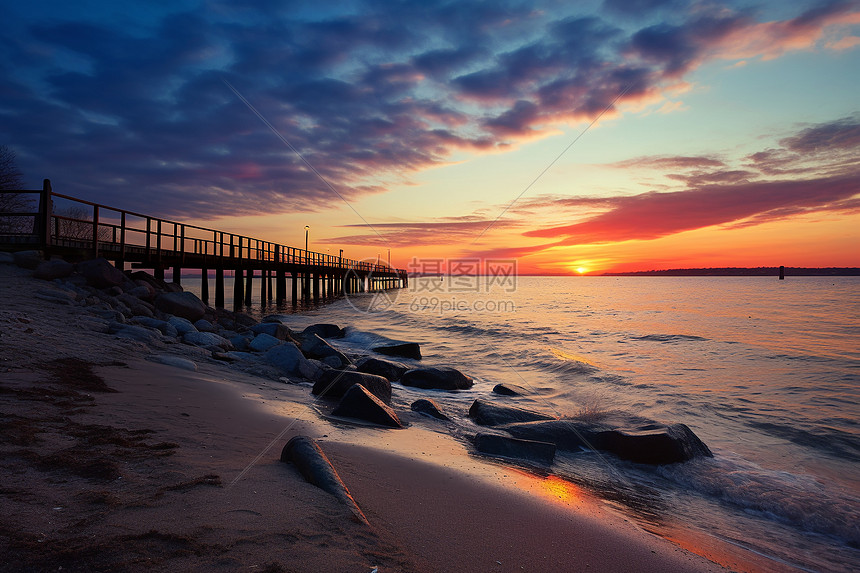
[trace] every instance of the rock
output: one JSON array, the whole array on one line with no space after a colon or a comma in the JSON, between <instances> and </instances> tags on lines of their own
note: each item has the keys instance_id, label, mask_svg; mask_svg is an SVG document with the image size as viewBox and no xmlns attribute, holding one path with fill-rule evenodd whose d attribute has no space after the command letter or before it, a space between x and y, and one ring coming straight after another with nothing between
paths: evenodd
<instances>
[{"instance_id":1,"label":"rock","mask_svg":"<svg viewBox=\"0 0 860 573\"><path fill-rule=\"evenodd\" d=\"M0 264L15 264L15 260L13 254L9 252L4 251L0 251Z\"/></svg>"},{"instance_id":2,"label":"rock","mask_svg":"<svg viewBox=\"0 0 860 573\"><path fill-rule=\"evenodd\" d=\"M306 338L316 335L322 338L344 338L344 330L333 324L315 324L305 328L300 335Z\"/></svg>"},{"instance_id":3,"label":"rock","mask_svg":"<svg viewBox=\"0 0 860 573\"><path fill-rule=\"evenodd\" d=\"M136 297L143 301L150 302L154 299L156 292L152 286L144 282L143 284L134 287L128 290L126 294Z\"/></svg>"},{"instance_id":4,"label":"rock","mask_svg":"<svg viewBox=\"0 0 860 573\"><path fill-rule=\"evenodd\" d=\"M182 335L182 340L187 344L202 347L210 347L214 346L223 350L232 350L233 347L229 340L226 339L217 334L208 332L188 332Z\"/></svg>"},{"instance_id":5,"label":"rock","mask_svg":"<svg viewBox=\"0 0 860 573\"><path fill-rule=\"evenodd\" d=\"M306 357L320 360L324 360L329 357L336 357L339 362L332 367L338 368L350 363L349 359L341 352L332 346L326 341L316 334L303 337L301 348Z\"/></svg>"},{"instance_id":6,"label":"rock","mask_svg":"<svg viewBox=\"0 0 860 573\"><path fill-rule=\"evenodd\" d=\"M88 285L101 289L108 288L112 286L120 286L125 282L126 278L123 272L114 266L105 258L100 257L98 258L81 262L77 264L77 272L86 278Z\"/></svg>"},{"instance_id":7,"label":"rock","mask_svg":"<svg viewBox=\"0 0 860 573\"><path fill-rule=\"evenodd\" d=\"M560 449L575 451L584 448L607 451L615 454L620 458L639 463L658 465L687 461L696 457L713 457L706 445L684 424L673 424L669 426L658 424L650 424L632 429L610 428L598 425L581 423L570 420L556 420L554 421L530 422L505 426L503 428L515 437L534 440L552 442Z\"/></svg>"},{"instance_id":8,"label":"rock","mask_svg":"<svg viewBox=\"0 0 860 573\"><path fill-rule=\"evenodd\" d=\"M524 387L514 384L500 383L493 387L492 392L497 394L509 396L516 396L525 395L529 393Z\"/></svg>"},{"instance_id":9,"label":"rock","mask_svg":"<svg viewBox=\"0 0 860 573\"><path fill-rule=\"evenodd\" d=\"M478 398L473 403L469 411L469 416L476 424L488 426L544 420L554 420L556 417L516 407L499 405L484 399Z\"/></svg>"},{"instance_id":10,"label":"rock","mask_svg":"<svg viewBox=\"0 0 860 573\"><path fill-rule=\"evenodd\" d=\"M559 450L577 451L584 448L589 449L596 449L591 447L595 432L593 428L588 425L575 423L570 420L548 420L508 424L501 427L515 437L522 439L549 442L555 444Z\"/></svg>"},{"instance_id":11,"label":"rock","mask_svg":"<svg viewBox=\"0 0 860 573\"><path fill-rule=\"evenodd\" d=\"M300 376L300 367L301 363L307 360L295 344L288 342L271 348L265 354L265 360L269 363L288 375Z\"/></svg>"},{"instance_id":12,"label":"rock","mask_svg":"<svg viewBox=\"0 0 860 573\"><path fill-rule=\"evenodd\" d=\"M347 391L336 408L332 411L332 415L359 419L385 426L401 428L402 424L394 411L366 388L361 384L354 384Z\"/></svg>"},{"instance_id":13,"label":"rock","mask_svg":"<svg viewBox=\"0 0 860 573\"><path fill-rule=\"evenodd\" d=\"M410 407L413 411L436 418L441 420L450 421L450 417L443 413L440 407L435 401L428 399L420 399L413 402Z\"/></svg>"},{"instance_id":14,"label":"rock","mask_svg":"<svg viewBox=\"0 0 860 573\"><path fill-rule=\"evenodd\" d=\"M265 322L251 326L250 329L254 334L266 334L281 340L286 340L290 338L291 332L289 328L282 324L274 322Z\"/></svg>"},{"instance_id":15,"label":"rock","mask_svg":"<svg viewBox=\"0 0 860 573\"><path fill-rule=\"evenodd\" d=\"M122 293L117 298L117 300L129 308L129 309L134 316L153 317L154 309L153 305L138 298L126 293Z\"/></svg>"},{"instance_id":16,"label":"rock","mask_svg":"<svg viewBox=\"0 0 860 573\"><path fill-rule=\"evenodd\" d=\"M161 355L152 355L146 358L151 361L191 371L197 371L198 367L193 361L176 356L159 354Z\"/></svg>"},{"instance_id":17,"label":"rock","mask_svg":"<svg viewBox=\"0 0 860 573\"><path fill-rule=\"evenodd\" d=\"M156 308L162 311L188 320L192 322L196 321L202 318L206 312L207 308L205 304L195 295L189 292L170 292L161 294L156 297L154 302Z\"/></svg>"},{"instance_id":18,"label":"rock","mask_svg":"<svg viewBox=\"0 0 860 573\"><path fill-rule=\"evenodd\" d=\"M242 361L251 361L256 359L257 355L251 353L238 351L228 351L222 355L231 361L241 360Z\"/></svg>"},{"instance_id":19,"label":"rock","mask_svg":"<svg viewBox=\"0 0 860 573\"><path fill-rule=\"evenodd\" d=\"M74 271L74 265L61 259L53 259L53 260L41 262L35 269L33 276L38 279L47 280L51 280L65 278L71 275Z\"/></svg>"},{"instance_id":20,"label":"rock","mask_svg":"<svg viewBox=\"0 0 860 573\"><path fill-rule=\"evenodd\" d=\"M342 359L336 356L328 356L323 358L320 362L330 368L339 369L344 369L352 365L342 363Z\"/></svg>"},{"instance_id":21,"label":"rock","mask_svg":"<svg viewBox=\"0 0 860 573\"><path fill-rule=\"evenodd\" d=\"M611 452L623 459L644 464L661 465L687 461L697 457L714 457L708 448L685 424L678 423L667 426L653 425L632 429L613 429L599 432L595 439L595 447Z\"/></svg>"},{"instance_id":22,"label":"rock","mask_svg":"<svg viewBox=\"0 0 860 573\"><path fill-rule=\"evenodd\" d=\"M176 337L178 333L176 329L171 325L168 322L149 317L137 316L131 321L134 323L151 328L154 328L160 331L163 335Z\"/></svg>"},{"instance_id":23,"label":"rock","mask_svg":"<svg viewBox=\"0 0 860 573\"><path fill-rule=\"evenodd\" d=\"M500 435L486 434L481 433L476 435L473 441L475 447L478 452L494 456L501 456L509 458L524 459L548 465L552 464L557 449L555 443L518 439Z\"/></svg>"},{"instance_id":24,"label":"rock","mask_svg":"<svg viewBox=\"0 0 860 573\"><path fill-rule=\"evenodd\" d=\"M154 329L150 329L142 326L114 323L111 328L115 337L139 341L154 346L160 346L162 342L161 333Z\"/></svg>"},{"instance_id":25,"label":"rock","mask_svg":"<svg viewBox=\"0 0 860 573\"><path fill-rule=\"evenodd\" d=\"M349 370L324 370L312 388L312 394L328 398L341 398L353 384L361 384L385 403L390 403L392 390L390 382L383 377Z\"/></svg>"},{"instance_id":26,"label":"rock","mask_svg":"<svg viewBox=\"0 0 860 573\"><path fill-rule=\"evenodd\" d=\"M299 365L300 374L305 378L312 381L317 381L322 375L326 368L324 367L322 362L312 359L307 359Z\"/></svg>"},{"instance_id":27,"label":"rock","mask_svg":"<svg viewBox=\"0 0 860 573\"><path fill-rule=\"evenodd\" d=\"M166 321L176 329L179 334L185 334L191 332L198 332L197 328L188 320L188 319L172 316Z\"/></svg>"},{"instance_id":28,"label":"rock","mask_svg":"<svg viewBox=\"0 0 860 573\"><path fill-rule=\"evenodd\" d=\"M237 335L229 337L229 339L235 348L240 351L245 351L250 349L250 342L252 339L247 336L243 335Z\"/></svg>"},{"instance_id":29,"label":"rock","mask_svg":"<svg viewBox=\"0 0 860 573\"><path fill-rule=\"evenodd\" d=\"M276 337L263 333L256 336L248 345L249 349L256 352L264 352L281 343Z\"/></svg>"},{"instance_id":30,"label":"rock","mask_svg":"<svg viewBox=\"0 0 860 573\"><path fill-rule=\"evenodd\" d=\"M389 361L368 356L361 359L356 364L358 371L385 377L390 381L398 381L402 376L410 367L399 362Z\"/></svg>"},{"instance_id":31,"label":"rock","mask_svg":"<svg viewBox=\"0 0 860 573\"><path fill-rule=\"evenodd\" d=\"M13 260L16 265L23 268L31 270L35 270L44 260L42 251L32 250L27 250L25 251L20 251L12 253Z\"/></svg>"},{"instance_id":32,"label":"rock","mask_svg":"<svg viewBox=\"0 0 860 573\"><path fill-rule=\"evenodd\" d=\"M417 387L423 389L438 389L451 391L471 388L474 385L472 379L454 368L446 367L434 367L430 368L425 368L409 370L402 375L400 383L406 386Z\"/></svg>"},{"instance_id":33,"label":"rock","mask_svg":"<svg viewBox=\"0 0 860 573\"><path fill-rule=\"evenodd\" d=\"M312 484L335 496L339 501L349 507L356 519L364 524L368 524L367 520L330 462L318 444L312 439L306 436L296 436L291 439L282 450L280 458L281 462L292 462L307 481Z\"/></svg>"},{"instance_id":34,"label":"rock","mask_svg":"<svg viewBox=\"0 0 860 573\"><path fill-rule=\"evenodd\" d=\"M382 354L392 356L397 356L416 359L420 360L422 358L419 343L402 343L398 344L379 346L372 348L373 351Z\"/></svg>"},{"instance_id":35,"label":"rock","mask_svg":"<svg viewBox=\"0 0 860 573\"><path fill-rule=\"evenodd\" d=\"M194 323L195 328L199 331L204 332L216 332L218 331L217 327L207 320L201 318Z\"/></svg>"},{"instance_id":36,"label":"rock","mask_svg":"<svg viewBox=\"0 0 860 573\"><path fill-rule=\"evenodd\" d=\"M73 292L64 289L44 288L36 291L34 297L39 299L66 305L71 304L77 300L77 295Z\"/></svg>"}]
</instances>

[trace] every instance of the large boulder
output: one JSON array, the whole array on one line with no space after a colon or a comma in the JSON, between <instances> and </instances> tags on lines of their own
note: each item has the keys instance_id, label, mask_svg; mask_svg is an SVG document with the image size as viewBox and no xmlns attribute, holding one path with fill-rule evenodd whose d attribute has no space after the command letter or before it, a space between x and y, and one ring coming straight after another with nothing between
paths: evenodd
<instances>
[{"instance_id":1,"label":"large boulder","mask_svg":"<svg viewBox=\"0 0 860 573\"><path fill-rule=\"evenodd\" d=\"M409 370L402 375L400 383L404 385L424 389L438 389L451 391L471 388L473 385L473 380L456 369L449 367L434 367L430 368L425 368Z\"/></svg>"},{"instance_id":2,"label":"large boulder","mask_svg":"<svg viewBox=\"0 0 860 573\"><path fill-rule=\"evenodd\" d=\"M338 368L349 364L349 359L341 352L332 346L325 340L316 334L312 334L303 338L300 348L306 357L315 359L331 363L327 358L336 356L338 363L332 365Z\"/></svg>"},{"instance_id":3,"label":"large boulder","mask_svg":"<svg viewBox=\"0 0 860 573\"><path fill-rule=\"evenodd\" d=\"M648 424L633 428L615 428L566 420L531 422L507 425L503 428L515 437L554 443L560 449L576 451L582 448L593 449L611 452L623 459L644 464L660 465L687 461L697 457L713 457L709 449L685 424L664 425L660 424Z\"/></svg>"},{"instance_id":4,"label":"large boulder","mask_svg":"<svg viewBox=\"0 0 860 573\"><path fill-rule=\"evenodd\" d=\"M256 352L264 352L275 346L279 345L282 342L273 336L263 333L261 333L254 338L248 345L249 349Z\"/></svg>"},{"instance_id":5,"label":"large boulder","mask_svg":"<svg viewBox=\"0 0 860 573\"><path fill-rule=\"evenodd\" d=\"M480 433L475 436L473 442L477 451L486 455L523 459L548 465L552 464L557 448L553 443L519 439L506 436Z\"/></svg>"},{"instance_id":6,"label":"large boulder","mask_svg":"<svg viewBox=\"0 0 860 573\"><path fill-rule=\"evenodd\" d=\"M657 465L668 464L686 461L698 457L714 457L708 447L685 424L677 423L666 426L657 424L631 429L617 428L600 432L596 436L595 447L611 452L623 459L639 463Z\"/></svg>"},{"instance_id":7,"label":"large boulder","mask_svg":"<svg viewBox=\"0 0 860 573\"><path fill-rule=\"evenodd\" d=\"M428 399L420 399L413 402L410 407L413 411L441 420L449 421L452 419L443 412L441 408L435 401Z\"/></svg>"},{"instance_id":8,"label":"large boulder","mask_svg":"<svg viewBox=\"0 0 860 573\"><path fill-rule=\"evenodd\" d=\"M154 309L153 305L127 293L122 293L116 297L118 301L127 306L135 316L152 317L154 316Z\"/></svg>"},{"instance_id":9,"label":"large boulder","mask_svg":"<svg viewBox=\"0 0 860 573\"><path fill-rule=\"evenodd\" d=\"M422 356L420 351L420 347L419 343L410 342L406 343L379 346L371 348L373 351L381 354L416 359L420 360Z\"/></svg>"},{"instance_id":10,"label":"large boulder","mask_svg":"<svg viewBox=\"0 0 860 573\"><path fill-rule=\"evenodd\" d=\"M401 428L402 425L394 410L383 402L361 384L354 384L347 391L336 408L332 411L331 415L358 419L385 426Z\"/></svg>"},{"instance_id":11,"label":"large boulder","mask_svg":"<svg viewBox=\"0 0 860 573\"><path fill-rule=\"evenodd\" d=\"M301 376L301 364L307 360L295 344L288 342L271 348L265 354L265 360L269 363L288 375Z\"/></svg>"},{"instance_id":12,"label":"large boulder","mask_svg":"<svg viewBox=\"0 0 860 573\"><path fill-rule=\"evenodd\" d=\"M469 411L469 416L477 424L487 426L494 426L506 424L556 419L552 416L521 408L496 404L490 401L478 398L473 403Z\"/></svg>"},{"instance_id":13,"label":"large boulder","mask_svg":"<svg viewBox=\"0 0 860 573\"><path fill-rule=\"evenodd\" d=\"M54 259L49 261L45 261L39 264L34 271L33 276L38 279L47 280L51 280L69 277L74 271L74 265L61 259Z\"/></svg>"},{"instance_id":14,"label":"large boulder","mask_svg":"<svg viewBox=\"0 0 860 573\"><path fill-rule=\"evenodd\" d=\"M114 266L105 258L101 257L81 262L77 264L77 271L86 278L87 284L96 288L104 289L113 286L120 286L124 284L126 280L125 274L120 270Z\"/></svg>"},{"instance_id":15,"label":"large boulder","mask_svg":"<svg viewBox=\"0 0 860 573\"><path fill-rule=\"evenodd\" d=\"M384 360L368 356L361 359L356 363L357 371L382 376L386 378L390 381L398 381L402 376L410 367L399 362Z\"/></svg>"},{"instance_id":16,"label":"large boulder","mask_svg":"<svg viewBox=\"0 0 860 573\"><path fill-rule=\"evenodd\" d=\"M316 335L322 338L343 338L345 335L344 330L333 324L326 324L322 323L320 324L316 324L306 327L299 336L307 338Z\"/></svg>"},{"instance_id":17,"label":"large boulder","mask_svg":"<svg viewBox=\"0 0 860 573\"><path fill-rule=\"evenodd\" d=\"M313 388L311 393L329 398L342 398L352 385L360 384L384 402L389 403L391 399L391 384L385 377L348 370L324 370L320 375Z\"/></svg>"},{"instance_id":18,"label":"large boulder","mask_svg":"<svg viewBox=\"0 0 860 573\"><path fill-rule=\"evenodd\" d=\"M187 319L192 323L200 319L205 315L207 308L205 304L195 295L189 292L171 292L159 294L155 299L155 307L163 312Z\"/></svg>"},{"instance_id":19,"label":"large boulder","mask_svg":"<svg viewBox=\"0 0 860 573\"><path fill-rule=\"evenodd\" d=\"M185 334L189 332L198 332L197 328L187 319L180 317L176 316L172 316L168 318L167 322L175 328L179 334Z\"/></svg>"}]
</instances>

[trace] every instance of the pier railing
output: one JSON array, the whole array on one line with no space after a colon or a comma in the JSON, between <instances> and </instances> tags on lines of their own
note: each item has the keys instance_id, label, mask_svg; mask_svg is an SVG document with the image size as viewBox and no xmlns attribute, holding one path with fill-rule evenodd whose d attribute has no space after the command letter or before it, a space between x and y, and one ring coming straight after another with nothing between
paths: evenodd
<instances>
[{"instance_id":1,"label":"pier railing","mask_svg":"<svg viewBox=\"0 0 860 573\"><path fill-rule=\"evenodd\" d=\"M52 191L50 181L46 179L42 190L0 190L0 243L17 247L39 247L48 250L76 249L90 252L92 256L107 256L122 263L128 259L159 265L182 264L186 258L204 261L210 269L222 262L229 267L243 261L303 266L381 275L405 276L405 270L391 268L386 264L355 260L280 244L247 236L156 217L92 202ZM1 199L12 196L29 197L29 201L18 201L19 205L29 205L29 210L3 211L3 205L10 203ZM59 200L68 205L65 209L57 210ZM36 202L38 196L38 209L32 210Z\"/></svg>"}]
</instances>

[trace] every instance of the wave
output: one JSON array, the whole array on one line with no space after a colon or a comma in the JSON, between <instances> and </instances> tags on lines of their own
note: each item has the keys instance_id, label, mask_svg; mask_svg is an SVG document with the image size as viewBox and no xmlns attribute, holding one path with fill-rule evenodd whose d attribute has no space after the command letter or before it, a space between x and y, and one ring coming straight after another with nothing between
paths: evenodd
<instances>
[{"instance_id":1,"label":"wave","mask_svg":"<svg viewBox=\"0 0 860 573\"><path fill-rule=\"evenodd\" d=\"M853 461L860 461L860 437L845 431L830 427L819 427L813 430L804 429L796 426L771 422L748 422L749 425L764 432L816 451L827 453L838 458Z\"/></svg>"},{"instance_id":2,"label":"wave","mask_svg":"<svg viewBox=\"0 0 860 573\"><path fill-rule=\"evenodd\" d=\"M648 335L636 336L631 336L630 338L637 340L653 341L658 342L673 343L687 341L707 341L711 339L694 335L674 334L646 334Z\"/></svg>"},{"instance_id":3,"label":"wave","mask_svg":"<svg viewBox=\"0 0 860 573\"><path fill-rule=\"evenodd\" d=\"M808 532L837 537L845 544L856 547L860 544L860 509L855 498L841 490L827 487L812 476L764 469L748 461L721 456L713 459L700 459L691 463L662 466L657 469L658 474L689 489L741 508L745 512L766 519L782 522Z\"/></svg>"}]
</instances>

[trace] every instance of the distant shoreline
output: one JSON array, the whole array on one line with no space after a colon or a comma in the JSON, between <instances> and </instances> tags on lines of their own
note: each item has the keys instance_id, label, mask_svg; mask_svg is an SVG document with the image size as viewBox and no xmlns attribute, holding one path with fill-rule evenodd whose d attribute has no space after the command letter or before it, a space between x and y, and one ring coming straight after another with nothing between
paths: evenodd
<instances>
[{"instance_id":1,"label":"distant shoreline","mask_svg":"<svg viewBox=\"0 0 860 573\"><path fill-rule=\"evenodd\" d=\"M603 273L598 276L779 276L780 272L779 267L766 267L746 268L727 267L723 268L702 268L655 270L626 272L611 272ZM785 276L860 276L860 267L833 267L821 268L785 267L784 272Z\"/></svg>"}]
</instances>

